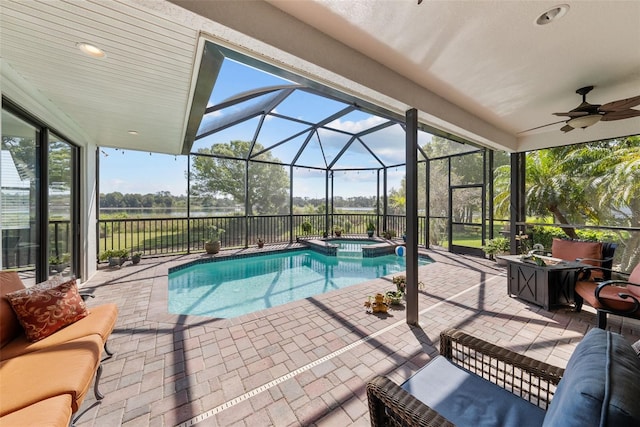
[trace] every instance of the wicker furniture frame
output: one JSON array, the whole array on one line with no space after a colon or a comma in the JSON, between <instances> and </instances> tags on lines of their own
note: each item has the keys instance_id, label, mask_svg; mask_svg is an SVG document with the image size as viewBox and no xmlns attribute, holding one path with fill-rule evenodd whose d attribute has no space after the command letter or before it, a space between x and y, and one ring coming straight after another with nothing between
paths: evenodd
<instances>
[{"instance_id":1,"label":"wicker furniture frame","mask_svg":"<svg viewBox=\"0 0 640 427\"><path fill-rule=\"evenodd\" d=\"M547 364L487 342L456 329L447 329L440 334L440 354L459 366L546 410L555 392L556 387L564 373L564 369ZM420 401L389 379L378 375L367 384L367 395L372 426L450 426L454 425L434 410Z\"/></svg>"}]
</instances>

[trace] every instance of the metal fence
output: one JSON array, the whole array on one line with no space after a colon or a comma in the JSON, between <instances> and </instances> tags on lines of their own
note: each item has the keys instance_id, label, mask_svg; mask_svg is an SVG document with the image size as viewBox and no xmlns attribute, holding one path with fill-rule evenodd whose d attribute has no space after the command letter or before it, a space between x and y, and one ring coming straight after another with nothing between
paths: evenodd
<instances>
[{"instance_id":1,"label":"metal fence","mask_svg":"<svg viewBox=\"0 0 640 427\"><path fill-rule=\"evenodd\" d=\"M33 268L40 247L36 232L35 222L31 222L29 227L4 229L2 231L2 269L14 269ZM53 220L49 222L49 231L48 229L50 251L48 255L50 257L62 258L71 252L72 237L70 220Z\"/></svg>"},{"instance_id":2,"label":"metal fence","mask_svg":"<svg viewBox=\"0 0 640 427\"><path fill-rule=\"evenodd\" d=\"M127 248L132 252L140 252L144 255L152 256L203 251L208 228L212 226L225 230L220 239L223 248L240 248L256 245L258 238L263 239L267 243L289 243L295 241L297 237L319 237L331 232L333 225L340 225L348 235L366 235L367 226L370 221L376 224L376 233L381 234L383 226L383 217L372 214L336 214L328 216L321 214L298 214L294 215L242 216L223 216L188 218L165 217L161 218L99 219L98 224L98 254L106 250ZM405 229L406 220L405 216L387 216L388 229L395 229L399 238ZM424 225L424 217L420 221Z\"/></svg>"}]
</instances>

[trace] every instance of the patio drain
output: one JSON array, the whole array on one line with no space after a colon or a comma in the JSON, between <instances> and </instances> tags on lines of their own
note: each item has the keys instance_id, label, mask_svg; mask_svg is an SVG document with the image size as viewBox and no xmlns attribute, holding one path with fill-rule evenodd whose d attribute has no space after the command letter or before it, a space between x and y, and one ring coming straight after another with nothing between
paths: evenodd
<instances>
[{"instance_id":1,"label":"patio drain","mask_svg":"<svg viewBox=\"0 0 640 427\"><path fill-rule=\"evenodd\" d=\"M401 320L354 342L334 352L286 374L256 388L242 395L228 401L212 409L179 424L175 427L190 427L240 403L267 390L319 365L340 355L405 323L405 321ZM458 297L498 278L503 278L503 275L499 275L482 282L443 300L431 306L420 311L418 315L422 315Z\"/></svg>"}]
</instances>

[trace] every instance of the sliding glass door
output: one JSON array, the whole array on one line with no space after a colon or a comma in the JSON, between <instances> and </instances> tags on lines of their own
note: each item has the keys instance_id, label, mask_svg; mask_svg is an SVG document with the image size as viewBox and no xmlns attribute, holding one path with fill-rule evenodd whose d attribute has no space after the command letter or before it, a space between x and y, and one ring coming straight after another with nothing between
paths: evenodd
<instances>
[{"instance_id":1,"label":"sliding glass door","mask_svg":"<svg viewBox=\"0 0 640 427\"><path fill-rule=\"evenodd\" d=\"M9 108L2 108L2 140L0 148L0 270L14 270L19 272L24 282L28 284L46 280L50 275L61 274L66 276L77 275L79 262L77 253L79 230L78 218L79 212L78 193L78 148L51 132L48 128Z\"/></svg>"},{"instance_id":2,"label":"sliding glass door","mask_svg":"<svg viewBox=\"0 0 640 427\"><path fill-rule=\"evenodd\" d=\"M0 149L1 160L0 173L0 225L2 237L2 245L0 265L3 270L9 269L20 271L27 278L35 280L35 266L40 251L38 231L38 214L39 210L38 185L39 172L37 167L38 151L39 129L7 111L2 110L2 143Z\"/></svg>"},{"instance_id":3,"label":"sliding glass door","mask_svg":"<svg viewBox=\"0 0 640 427\"><path fill-rule=\"evenodd\" d=\"M70 276L76 274L76 250L77 244L74 231L76 222L76 182L74 168L77 148L50 132L48 147L48 202L49 206L48 249L49 275L61 274Z\"/></svg>"}]
</instances>

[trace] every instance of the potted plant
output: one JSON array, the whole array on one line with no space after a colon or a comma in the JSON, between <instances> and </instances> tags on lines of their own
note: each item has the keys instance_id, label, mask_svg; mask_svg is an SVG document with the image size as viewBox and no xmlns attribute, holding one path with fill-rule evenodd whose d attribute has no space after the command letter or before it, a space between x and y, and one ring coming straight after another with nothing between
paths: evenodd
<instances>
[{"instance_id":1,"label":"potted plant","mask_svg":"<svg viewBox=\"0 0 640 427\"><path fill-rule=\"evenodd\" d=\"M391 279L395 286L396 284L396 290L400 292L404 293L406 289L406 276L404 275L397 275L399 276L395 276Z\"/></svg>"},{"instance_id":2,"label":"potted plant","mask_svg":"<svg viewBox=\"0 0 640 427\"><path fill-rule=\"evenodd\" d=\"M263 248L265 243L265 240L262 238L258 238L257 241L258 248Z\"/></svg>"},{"instance_id":3,"label":"potted plant","mask_svg":"<svg viewBox=\"0 0 640 427\"><path fill-rule=\"evenodd\" d=\"M128 259L129 255L129 249L116 249L106 250L100 254L99 261L104 261L108 260L110 267L121 266Z\"/></svg>"},{"instance_id":4,"label":"potted plant","mask_svg":"<svg viewBox=\"0 0 640 427\"><path fill-rule=\"evenodd\" d=\"M482 247L484 251L490 258L495 259L501 265L507 262L500 258L496 258L496 255L505 255L509 253L510 249L510 242L508 238L502 237L497 237L493 239L487 240L485 246Z\"/></svg>"},{"instance_id":5,"label":"potted plant","mask_svg":"<svg viewBox=\"0 0 640 427\"><path fill-rule=\"evenodd\" d=\"M343 229L340 225L336 225L333 227L333 231L336 237L340 237L342 233Z\"/></svg>"},{"instance_id":6,"label":"potted plant","mask_svg":"<svg viewBox=\"0 0 640 427\"><path fill-rule=\"evenodd\" d=\"M312 226L310 222L305 220L306 221L302 222L301 227L303 234L307 235L311 233L312 229Z\"/></svg>"},{"instance_id":7,"label":"potted plant","mask_svg":"<svg viewBox=\"0 0 640 427\"><path fill-rule=\"evenodd\" d=\"M394 230L388 230L383 231L383 237L388 240L389 240L396 237L396 231Z\"/></svg>"},{"instance_id":8,"label":"potted plant","mask_svg":"<svg viewBox=\"0 0 640 427\"><path fill-rule=\"evenodd\" d=\"M386 299L390 305L397 305L401 304L402 299L404 295L404 293L400 291L387 291L385 294Z\"/></svg>"},{"instance_id":9,"label":"potted plant","mask_svg":"<svg viewBox=\"0 0 640 427\"><path fill-rule=\"evenodd\" d=\"M60 273L68 266L70 258L70 254L66 253L56 257L55 255L49 257L49 265L51 270Z\"/></svg>"},{"instance_id":10,"label":"potted plant","mask_svg":"<svg viewBox=\"0 0 640 427\"><path fill-rule=\"evenodd\" d=\"M376 228L373 222L374 221L369 221L367 225L367 233L369 238L372 238L374 234Z\"/></svg>"},{"instance_id":11,"label":"potted plant","mask_svg":"<svg viewBox=\"0 0 640 427\"><path fill-rule=\"evenodd\" d=\"M519 231L519 232L515 237L516 242L518 243L519 249L519 253L525 255L532 249L528 234L523 233L523 231Z\"/></svg>"},{"instance_id":12,"label":"potted plant","mask_svg":"<svg viewBox=\"0 0 640 427\"><path fill-rule=\"evenodd\" d=\"M220 237L224 234L225 230L215 225L212 225L207 228L207 238L205 241L205 249L207 254L215 254L219 252L221 246Z\"/></svg>"},{"instance_id":13,"label":"potted plant","mask_svg":"<svg viewBox=\"0 0 640 427\"><path fill-rule=\"evenodd\" d=\"M131 258L132 264L136 265L137 264L141 261L142 252L134 252L131 256Z\"/></svg>"},{"instance_id":14,"label":"potted plant","mask_svg":"<svg viewBox=\"0 0 640 427\"><path fill-rule=\"evenodd\" d=\"M406 275L396 275L398 276L393 276L392 281L396 287L396 291L386 291L385 295L390 304L400 304L400 303L406 292ZM423 289L424 285L420 280L418 283L418 289Z\"/></svg>"}]
</instances>

